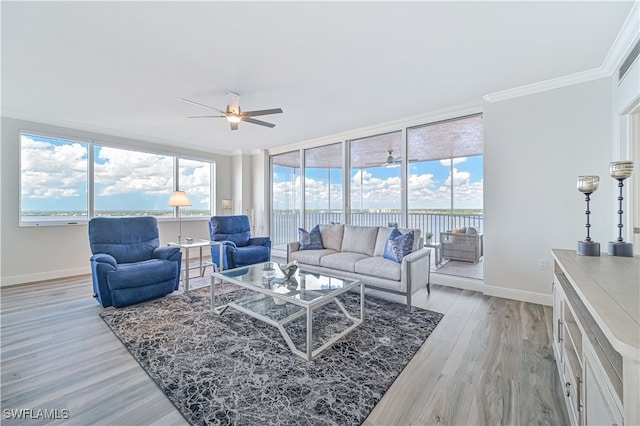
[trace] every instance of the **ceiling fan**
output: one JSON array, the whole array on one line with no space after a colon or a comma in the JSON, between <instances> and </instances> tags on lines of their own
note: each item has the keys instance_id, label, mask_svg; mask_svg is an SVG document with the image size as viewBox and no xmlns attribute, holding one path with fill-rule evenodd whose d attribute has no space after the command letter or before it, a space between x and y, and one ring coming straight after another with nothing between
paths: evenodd
<instances>
[{"instance_id":1,"label":"ceiling fan","mask_svg":"<svg viewBox=\"0 0 640 426\"><path fill-rule=\"evenodd\" d=\"M179 97L179 100L202 107L217 111L223 115L191 116L187 118L226 118L230 124L231 130L238 130L238 122L242 121L271 128L275 127L275 124L251 118L257 116L281 113L283 112L281 108L270 109L249 111L241 111L239 103L239 97L238 93L228 92L231 97L231 101L227 106L225 111L213 107Z\"/></svg>"},{"instance_id":2,"label":"ceiling fan","mask_svg":"<svg viewBox=\"0 0 640 426\"><path fill-rule=\"evenodd\" d=\"M392 151L391 149L387 151L389 155L388 156L385 161L381 162L365 163L365 165L372 167L377 167L381 166L388 167L396 167L400 166L402 162L402 158L400 156L394 157L393 154L393 149Z\"/></svg>"}]
</instances>

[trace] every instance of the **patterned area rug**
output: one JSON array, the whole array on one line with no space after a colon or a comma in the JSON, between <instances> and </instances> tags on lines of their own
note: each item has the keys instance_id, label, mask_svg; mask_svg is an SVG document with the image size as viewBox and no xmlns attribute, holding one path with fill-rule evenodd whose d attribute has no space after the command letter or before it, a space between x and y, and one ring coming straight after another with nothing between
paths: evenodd
<instances>
[{"instance_id":1,"label":"patterned area rug","mask_svg":"<svg viewBox=\"0 0 640 426\"><path fill-rule=\"evenodd\" d=\"M360 425L441 320L442 314L416 308L410 313L406 313L406 306L370 296L365 297L365 322L309 362L293 354L277 329L230 308L221 317L211 312L208 287L125 308L106 310L99 315L188 421L195 425L219 424L250 425ZM324 338L343 325L337 305L331 302L314 315L314 335ZM216 287L217 304L226 303L248 293L224 283ZM297 347L304 351L304 316L287 327ZM339 298L348 310L359 316L359 293L347 293ZM273 305L268 309L292 309L291 305Z\"/></svg>"}]
</instances>

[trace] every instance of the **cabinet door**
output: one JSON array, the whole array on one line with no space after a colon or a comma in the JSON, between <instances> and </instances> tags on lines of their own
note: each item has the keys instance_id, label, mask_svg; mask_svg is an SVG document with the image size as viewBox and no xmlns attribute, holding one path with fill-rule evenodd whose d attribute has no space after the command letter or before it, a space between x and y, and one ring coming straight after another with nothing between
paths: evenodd
<instances>
[{"instance_id":1,"label":"cabinet door","mask_svg":"<svg viewBox=\"0 0 640 426\"><path fill-rule=\"evenodd\" d=\"M560 371L562 371L561 366L563 362L562 356L563 356L561 348L562 344L562 321L563 315L562 311L563 307L563 293L557 278L554 276L553 291L553 348L557 363Z\"/></svg>"},{"instance_id":2,"label":"cabinet door","mask_svg":"<svg viewBox=\"0 0 640 426\"><path fill-rule=\"evenodd\" d=\"M623 426L623 418L621 413L610 390L606 384L601 367L598 362L594 362L590 355L585 354L585 381L584 385L585 397L585 416L586 424L591 425L612 425Z\"/></svg>"},{"instance_id":3,"label":"cabinet door","mask_svg":"<svg viewBox=\"0 0 640 426\"><path fill-rule=\"evenodd\" d=\"M561 379L563 380L564 390L568 412L572 425L584 425L583 406L583 399L582 394L583 390L582 386L581 371L576 372L569 358L571 355L567 356L565 348L562 350L565 361L562 366L562 372ZM580 368L579 364L576 368Z\"/></svg>"}]
</instances>

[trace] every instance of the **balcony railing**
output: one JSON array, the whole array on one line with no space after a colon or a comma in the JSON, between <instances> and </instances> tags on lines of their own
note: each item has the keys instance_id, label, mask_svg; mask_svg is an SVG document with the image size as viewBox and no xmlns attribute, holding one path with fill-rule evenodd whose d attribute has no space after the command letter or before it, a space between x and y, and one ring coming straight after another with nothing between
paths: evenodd
<instances>
[{"instance_id":1,"label":"balcony railing","mask_svg":"<svg viewBox=\"0 0 640 426\"><path fill-rule=\"evenodd\" d=\"M452 215L424 213L409 213L408 228L420 229L423 237L428 231L433 234L432 242L439 242L440 232L466 227L475 227L481 234L483 230L483 215L468 215L456 214ZM300 214L292 213L275 213L272 218L271 239L274 248L284 249L287 243L299 240L297 231L300 226ZM387 226L391 223L401 223L401 215L397 213L352 213L350 223L354 225L367 226ZM343 213L306 213L305 222L309 228L319 224L344 223Z\"/></svg>"}]
</instances>

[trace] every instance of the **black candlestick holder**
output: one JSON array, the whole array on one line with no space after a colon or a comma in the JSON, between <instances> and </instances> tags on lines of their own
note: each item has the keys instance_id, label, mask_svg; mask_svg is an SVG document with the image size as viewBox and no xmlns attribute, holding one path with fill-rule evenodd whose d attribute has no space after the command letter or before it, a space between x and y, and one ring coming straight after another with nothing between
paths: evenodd
<instances>
[{"instance_id":1,"label":"black candlestick holder","mask_svg":"<svg viewBox=\"0 0 640 426\"><path fill-rule=\"evenodd\" d=\"M623 194L624 180L631 176L633 171L633 161L617 161L615 162L611 162L609 167L611 176L618 181L618 186L619 190L618 201L618 236L616 240L608 243L608 254L614 256L629 257L633 257L633 244L629 242L625 242L622 236L623 228Z\"/></svg>"},{"instance_id":2,"label":"black candlestick holder","mask_svg":"<svg viewBox=\"0 0 640 426\"><path fill-rule=\"evenodd\" d=\"M586 213L586 224L587 234L585 240L578 242L577 253L578 255L589 256L600 256L600 243L592 241L590 234L590 230L591 226L590 221L590 213L591 213L589 205L591 194L597 190L599 185L599 176L579 176L577 182L577 187L579 191L585 194L586 208L585 215Z\"/></svg>"}]
</instances>

